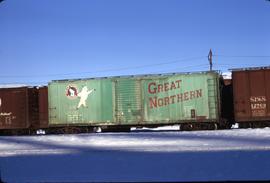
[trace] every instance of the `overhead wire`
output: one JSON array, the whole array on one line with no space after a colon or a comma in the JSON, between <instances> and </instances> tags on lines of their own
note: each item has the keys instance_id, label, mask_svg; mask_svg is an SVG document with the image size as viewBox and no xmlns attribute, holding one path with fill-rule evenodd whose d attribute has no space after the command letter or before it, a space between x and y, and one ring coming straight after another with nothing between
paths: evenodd
<instances>
[{"instance_id":1,"label":"overhead wire","mask_svg":"<svg viewBox=\"0 0 270 183\"><path fill-rule=\"evenodd\" d=\"M194 65L184 66L180 68L181 67L177 68L168 70L160 70L152 72L142 73L135 73L139 75L148 74L160 74L173 73L184 72L186 71L182 69L193 68L204 67L208 67L208 64L200 64L198 65ZM32 85L38 84L45 85L49 82L48 81L32 82L27 81L23 81L23 82L4 83L0 83L1 84L5 84L3 85L10 84L23 84L21 83L26 84L24 83L30 84L34 84Z\"/></svg>"},{"instance_id":2,"label":"overhead wire","mask_svg":"<svg viewBox=\"0 0 270 183\"><path fill-rule=\"evenodd\" d=\"M66 73L46 74L39 74L33 75L35 74L29 75L0 75L1 78L20 78L39 77L46 77L61 76L65 76L83 74L93 74L98 73L111 72L127 70L138 69L152 67L160 66L165 65L182 62L188 61L201 59L203 58L207 58L207 56L201 56L199 57L194 57L183 59L179 59L171 61L158 63L134 66L117 68L101 69L101 70L82 72ZM270 58L270 56L264 55L265 56L259 55L226 55L214 54L213 57L218 57L237 58ZM186 66L188 67L192 67L195 65L190 65L192 66Z\"/></svg>"},{"instance_id":3,"label":"overhead wire","mask_svg":"<svg viewBox=\"0 0 270 183\"><path fill-rule=\"evenodd\" d=\"M221 57L236 58L270 58L270 56L266 55L245 55L247 56L243 55L218 55L214 54L211 56L216 57Z\"/></svg>"},{"instance_id":4,"label":"overhead wire","mask_svg":"<svg viewBox=\"0 0 270 183\"><path fill-rule=\"evenodd\" d=\"M193 65L178 67L177 68L164 70L164 69L156 71L153 73L164 72L162 73L167 72L165 73L172 72L177 72L175 73L185 71L184 69L190 68L207 67L210 65L208 64L200 64L198 65Z\"/></svg>"},{"instance_id":5,"label":"overhead wire","mask_svg":"<svg viewBox=\"0 0 270 183\"><path fill-rule=\"evenodd\" d=\"M158 63L154 64L149 64L136 66L126 67L111 69L105 69L93 71L83 72L66 73L58 74L49 74L31 75L0 75L1 78L22 78L39 77L44 77L59 76L63 76L83 74L91 74L98 73L111 72L127 70L138 69L152 67L165 65L182 62L187 61L198 60L204 58L206 58L206 56L202 56L200 57L195 57L183 59L179 59L171 61Z\"/></svg>"},{"instance_id":6,"label":"overhead wire","mask_svg":"<svg viewBox=\"0 0 270 183\"><path fill-rule=\"evenodd\" d=\"M0 75L1 78L24 78L37 77L35 78L44 77L50 77L71 76L80 75L91 74L109 72L122 71L127 70L144 69L142 68L154 67L171 64L189 61L198 60L203 59L208 57L206 56L201 56L199 57L194 57L182 59L177 59L170 61L157 63L153 64L149 64L133 66L116 68L103 69L94 71L82 72L67 73L57 74L52 74L22 75ZM236 58L270 58L270 56L266 55L228 55L214 54L213 57ZM201 67L205 67L209 65L207 64L201 64L197 65L191 65L179 67L173 69L165 70L164 69L152 72L152 73L165 72L174 72L183 71L183 69ZM213 65L216 66L229 66L233 67L237 65L238 67L238 63L234 62L227 62L225 63L221 62L217 62ZM48 82L46 81L40 81L38 82L28 81L26 82L11 82L15 84L21 83L36 84L43 84ZM9 83L0 83L1 84L11 84Z\"/></svg>"},{"instance_id":7,"label":"overhead wire","mask_svg":"<svg viewBox=\"0 0 270 183\"><path fill-rule=\"evenodd\" d=\"M254 63L251 62L254 62L254 58L263 59L263 60L268 59L270 58L270 55L229 55L217 54L213 54L213 57L219 58L220 60L215 62L215 66L228 66L229 68L238 67L256 67L258 66L258 62ZM243 65L243 63L236 62L236 60L242 59L240 58L245 58L245 65ZM262 63L259 65L264 66L266 65L264 64L270 65L267 63ZM227 59L226 58L230 58L231 60L232 61L227 61ZM226 59L226 61L224 61L225 59Z\"/></svg>"}]
</instances>

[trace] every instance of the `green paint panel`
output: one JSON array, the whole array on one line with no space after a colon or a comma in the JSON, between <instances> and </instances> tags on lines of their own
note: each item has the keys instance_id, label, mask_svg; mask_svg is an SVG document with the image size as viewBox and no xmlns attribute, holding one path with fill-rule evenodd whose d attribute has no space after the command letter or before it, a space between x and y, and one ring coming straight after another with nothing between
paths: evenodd
<instances>
[{"instance_id":1,"label":"green paint panel","mask_svg":"<svg viewBox=\"0 0 270 183\"><path fill-rule=\"evenodd\" d=\"M116 112L116 119L119 124L123 124L138 123L141 121L142 117L142 110L141 89L141 85L140 80L134 79L119 79L115 81L115 86L116 104L115 108Z\"/></svg>"},{"instance_id":2,"label":"green paint panel","mask_svg":"<svg viewBox=\"0 0 270 183\"><path fill-rule=\"evenodd\" d=\"M154 77L143 80L143 86L144 106L144 120L149 123L163 123L174 122L197 121L217 121L219 113L219 77L217 73L196 73L192 74L183 74L167 76L162 76L158 78Z\"/></svg>"},{"instance_id":3,"label":"green paint panel","mask_svg":"<svg viewBox=\"0 0 270 183\"><path fill-rule=\"evenodd\" d=\"M105 123L109 123L114 122L113 109L113 91L112 84L111 80L107 79L92 79L94 80L62 81L56 81L49 84L49 125L60 124L84 124Z\"/></svg>"}]
</instances>

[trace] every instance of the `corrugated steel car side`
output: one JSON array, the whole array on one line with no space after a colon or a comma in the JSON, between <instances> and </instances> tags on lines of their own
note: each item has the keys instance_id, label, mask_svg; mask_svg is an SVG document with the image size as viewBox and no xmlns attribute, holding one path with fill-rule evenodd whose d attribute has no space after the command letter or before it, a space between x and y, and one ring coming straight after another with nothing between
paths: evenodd
<instances>
[{"instance_id":1,"label":"corrugated steel car side","mask_svg":"<svg viewBox=\"0 0 270 183\"><path fill-rule=\"evenodd\" d=\"M28 90L29 104L29 116L32 130L33 129L38 129L47 128L48 126L48 91L47 87L44 86L44 87L33 88L29 88Z\"/></svg>"},{"instance_id":2,"label":"corrugated steel car side","mask_svg":"<svg viewBox=\"0 0 270 183\"><path fill-rule=\"evenodd\" d=\"M39 113L38 96L38 89L35 87L31 87L33 88L27 88L28 96L28 120L31 128L38 128L39 126Z\"/></svg>"},{"instance_id":3,"label":"corrugated steel car side","mask_svg":"<svg viewBox=\"0 0 270 183\"><path fill-rule=\"evenodd\" d=\"M49 125L61 125L65 124L72 125L135 125L160 124L187 122L217 122L219 119L220 108L219 89L219 74L214 72L199 73L149 76L126 77L99 79L69 80L59 81L54 81L49 84Z\"/></svg>"},{"instance_id":4,"label":"corrugated steel car side","mask_svg":"<svg viewBox=\"0 0 270 183\"><path fill-rule=\"evenodd\" d=\"M195 73L191 74L179 74L173 75L153 76L118 79L115 86L116 110L116 120L118 123L130 125L135 124L164 124L171 123L194 122L217 122L219 118L219 75L216 73Z\"/></svg>"},{"instance_id":5,"label":"corrugated steel car side","mask_svg":"<svg viewBox=\"0 0 270 183\"><path fill-rule=\"evenodd\" d=\"M218 122L220 110L219 79L218 73L204 72L206 73L181 74L169 76L158 77L143 79L142 82L144 100L143 101L144 121L151 123L168 123L191 122Z\"/></svg>"},{"instance_id":6,"label":"corrugated steel car side","mask_svg":"<svg viewBox=\"0 0 270 183\"><path fill-rule=\"evenodd\" d=\"M111 123L115 123L114 118L114 113L113 84L110 79L89 79L91 80L55 81L51 82L48 86L49 108L49 125L87 125L101 123Z\"/></svg>"},{"instance_id":7,"label":"corrugated steel car side","mask_svg":"<svg viewBox=\"0 0 270 183\"><path fill-rule=\"evenodd\" d=\"M1 88L0 91L0 129L24 129L30 127L29 118L28 95L28 88L26 87L22 87L20 88Z\"/></svg>"},{"instance_id":8,"label":"corrugated steel car side","mask_svg":"<svg viewBox=\"0 0 270 183\"><path fill-rule=\"evenodd\" d=\"M45 87L40 87L39 90L38 94L39 100L39 127L42 128L47 128L48 126L48 87L44 86Z\"/></svg>"},{"instance_id":9,"label":"corrugated steel car side","mask_svg":"<svg viewBox=\"0 0 270 183\"><path fill-rule=\"evenodd\" d=\"M262 68L260 69L238 70L232 70L233 89L234 101L234 108L235 118L236 122L261 121L270 120L270 68Z\"/></svg>"}]
</instances>

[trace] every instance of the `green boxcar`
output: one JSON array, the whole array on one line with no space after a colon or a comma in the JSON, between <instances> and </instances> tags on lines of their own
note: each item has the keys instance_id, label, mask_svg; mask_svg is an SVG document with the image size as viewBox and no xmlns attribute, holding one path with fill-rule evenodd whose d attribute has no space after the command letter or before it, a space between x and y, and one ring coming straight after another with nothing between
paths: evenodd
<instances>
[{"instance_id":1,"label":"green boxcar","mask_svg":"<svg viewBox=\"0 0 270 183\"><path fill-rule=\"evenodd\" d=\"M218 122L220 114L219 78L219 74L215 72L205 72L201 73L192 73L180 74L158 75L120 77L74 80L53 81L49 85L49 125L88 125L92 126L113 125L127 125L142 126L164 124L173 124L191 122Z\"/></svg>"}]
</instances>

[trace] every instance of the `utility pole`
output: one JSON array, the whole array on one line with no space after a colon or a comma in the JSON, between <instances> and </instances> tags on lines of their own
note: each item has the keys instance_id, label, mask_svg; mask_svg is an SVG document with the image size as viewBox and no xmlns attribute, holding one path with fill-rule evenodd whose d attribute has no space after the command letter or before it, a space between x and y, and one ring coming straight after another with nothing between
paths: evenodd
<instances>
[{"instance_id":1,"label":"utility pole","mask_svg":"<svg viewBox=\"0 0 270 183\"><path fill-rule=\"evenodd\" d=\"M210 67L210 71L212 71L212 50L210 49L208 56L209 65Z\"/></svg>"}]
</instances>

